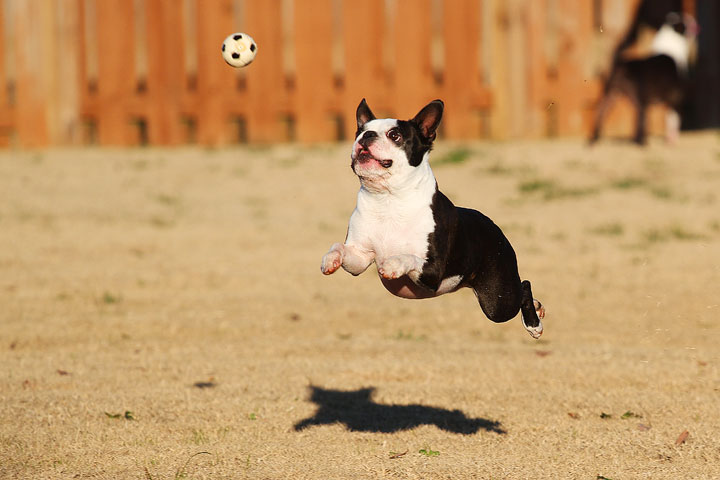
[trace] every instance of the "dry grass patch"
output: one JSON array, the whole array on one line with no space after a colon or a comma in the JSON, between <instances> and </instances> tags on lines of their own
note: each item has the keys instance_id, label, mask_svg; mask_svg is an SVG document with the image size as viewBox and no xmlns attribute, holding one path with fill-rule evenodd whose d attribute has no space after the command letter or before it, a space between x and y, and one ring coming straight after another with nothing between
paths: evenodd
<instances>
[{"instance_id":1,"label":"dry grass patch","mask_svg":"<svg viewBox=\"0 0 720 480\"><path fill-rule=\"evenodd\" d=\"M272 479L379 478L606 478L720 478L718 395L720 391L718 301L712 286L720 282L720 222L717 212L718 136L685 134L675 149L654 142L646 149L608 143L589 149L576 141L438 145L436 177L458 205L478 208L504 227L517 252L521 273L548 309L544 339L534 343L516 319L498 326L486 320L469 290L426 301L401 300L384 292L372 268L361 276L319 274L319 260L332 243L343 239L358 185L347 166L349 145L307 149L288 145L247 149L93 150L0 153L0 404L0 478Z\"/></svg>"}]
</instances>

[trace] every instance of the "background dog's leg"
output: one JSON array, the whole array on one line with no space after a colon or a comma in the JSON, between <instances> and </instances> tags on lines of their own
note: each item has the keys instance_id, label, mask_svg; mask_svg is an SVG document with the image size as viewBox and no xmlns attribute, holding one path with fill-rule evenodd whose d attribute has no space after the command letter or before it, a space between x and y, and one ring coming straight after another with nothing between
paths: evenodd
<instances>
[{"instance_id":1,"label":"background dog's leg","mask_svg":"<svg viewBox=\"0 0 720 480\"><path fill-rule=\"evenodd\" d=\"M647 143L646 122L647 101L643 98L635 95L635 98L630 98L636 106L637 111L636 122L636 128L634 142L640 145L644 145Z\"/></svg>"},{"instance_id":2,"label":"background dog's leg","mask_svg":"<svg viewBox=\"0 0 720 480\"><path fill-rule=\"evenodd\" d=\"M614 102L616 95L613 91L606 91L606 92L598 103L595 114L593 131L589 140L590 144L595 143L599 139L603 121L608 110Z\"/></svg>"},{"instance_id":3,"label":"background dog's leg","mask_svg":"<svg viewBox=\"0 0 720 480\"><path fill-rule=\"evenodd\" d=\"M666 126L666 140L669 144L673 145L677 142L679 138L679 134L681 123L681 118L679 113L674 108L668 107L665 120Z\"/></svg>"}]
</instances>

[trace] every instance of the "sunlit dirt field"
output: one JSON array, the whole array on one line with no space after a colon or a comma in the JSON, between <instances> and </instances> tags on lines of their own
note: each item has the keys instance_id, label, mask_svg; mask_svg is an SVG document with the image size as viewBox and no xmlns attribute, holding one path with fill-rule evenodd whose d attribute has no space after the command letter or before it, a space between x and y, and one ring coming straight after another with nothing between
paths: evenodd
<instances>
[{"instance_id":1,"label":"sunlit dirt field","mask_svg":"<svg viewBox=\"0 0 720 480\"><path fill-rule=\"evenodd\" d=\"M720 479L720 136L712 133L685 134L674 148L655 138L646 149L607 139L591 150L578 140L507 143L438 144L431 159L441 189L457 204L480 209L502 227L517 251L521 273L547 308L543 339L535 342L516 319L501 325L486 320L470 290L430 300L402 300L382 289L373 266L358 278L341 271L326 278L319 272L320 259L333 242L343 240L359 184L349 168L349 145L228 149L64 150L0 153L0 479L81 478L124 479L228 478L271 479L527 479Z\"/></svg>"}]
</instances>

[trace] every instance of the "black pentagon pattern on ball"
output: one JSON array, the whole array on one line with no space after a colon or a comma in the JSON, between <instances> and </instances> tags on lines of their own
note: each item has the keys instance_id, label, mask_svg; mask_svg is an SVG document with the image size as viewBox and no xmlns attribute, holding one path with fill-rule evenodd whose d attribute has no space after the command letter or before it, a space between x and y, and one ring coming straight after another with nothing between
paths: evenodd
<instances>
[{"instance_id":1,"label":"black pentagon pattern on ball","mask_svg":"<svg viewBox=\"0 0 720 480\"><path fill-rule=\"evenodd\" d=\"M253 42L253 44L251 44L250 49L251 52L255 52L256 48L256 46Z\"/></svg>"},{"instance_id":2,"label":"black pentagon pattern on ball","mask_svg":"<svg viewBox=\"0 0 720 480\"><path fill-rule=\"evenodd\" d=\"M226 46L224 43L222 46L222 50L224 53Z\"/></svg>"},{"instance_id":3,"label":"black pentagon pattern on ball","mask_svg":"<svg viewBox=\"0 0 720 480\"><path fill-rule=\"evenodd\" d=\"M235 35L234 34L233 39L237 41L238 40L242 39L242 35L237 34L239 35Z\"/></svg>"},{"instance_id":4,"label":"black pentagon pattern on ball","mask_svg":"<svg viewBox=\"0 0 720 480\"><path fill-rule=\"evenodd\" d=\"M240 58L240 54L239 54L235 52L231 54L233 59L238 59Z\"/></svg>"}]
</instances>

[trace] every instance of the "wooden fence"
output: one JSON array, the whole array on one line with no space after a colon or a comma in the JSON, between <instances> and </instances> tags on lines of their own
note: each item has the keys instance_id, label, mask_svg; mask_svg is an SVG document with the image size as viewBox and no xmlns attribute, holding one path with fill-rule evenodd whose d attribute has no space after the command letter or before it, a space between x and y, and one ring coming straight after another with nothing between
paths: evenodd
<instances>
[{"instance_id":1,"label":"wooden fence","mask_svg":"<svg viewBox=\"0 0 720 480\"><path fill-rule=\"evenodd\" d=\"M626 27L638 0L69 0L0 0L0 145L39 147L54 145L178 145L188 143L219 145L241 142L323 142L350 138L355 131L354 112L359 101L365 96L376 114L409 117L428 101L439 97L447 102L442 137L448 139L538 137L552 135L585 135L612 49ZM251 66L237 71L225 64L219 51L223 38L236 30L252 34L258 45L258 56ZM618 108L608 129L629 134L632 122L628 109Z\"/></svg>"}]
</instances>

